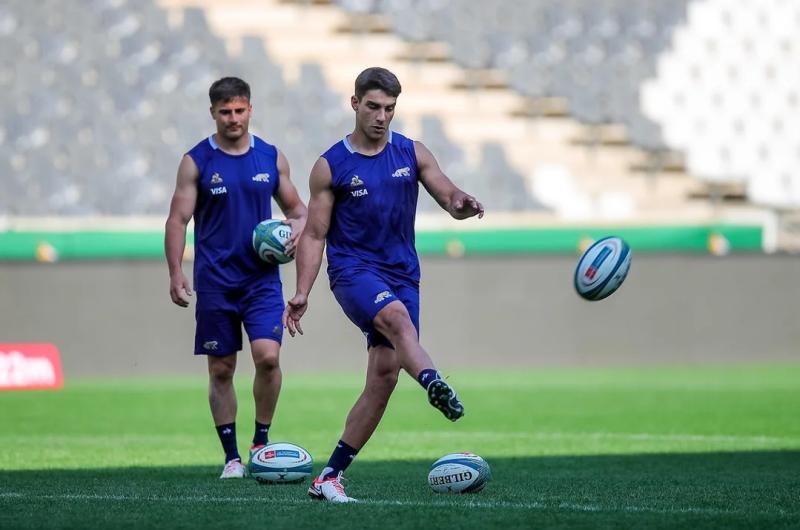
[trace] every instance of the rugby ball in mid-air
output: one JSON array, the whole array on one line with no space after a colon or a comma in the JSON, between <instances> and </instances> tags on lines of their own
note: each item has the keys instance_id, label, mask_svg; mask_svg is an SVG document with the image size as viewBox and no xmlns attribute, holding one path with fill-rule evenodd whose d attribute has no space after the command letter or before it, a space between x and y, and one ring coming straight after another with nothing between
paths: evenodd
<instances>
[{"instance_id":1,"label":"rugby ball in mid-air","mask_svg":"<svg viewBox=\"0 0 800 530\"><path fill-rule=\"evenodd\" d=\"M595 242L586 249L578 261L574 276L574 286L578 294L586 300L595 301L606 298L618 289L625 279L629 271L631 259L631 252L627 243L618 237L610 236L601 239Z\"/></svg>"},{"instance_id":2,"label":"rugby ball in mid-air","mask_svg":"<svg viewBox=\"0 0 800 530\"><path fill-rule=\"evenodd\" d=\"M481 491L491 479L491 471L487 462L477 454L466 453L454 453L446 455L434 462L428 474L428 482L433 491L437 493L473 493Z\"/></svg>"},{"instance_id":3,"label":"rugby ball in mid-air","mask_svg":"<svg viewBox=\"0 0 800 530\"><path fill-rule=\"evenodd\" d=\"M283 223L280 219L269 219L259 223L253 231L252 240L253 249L263 261L273 264L284 264L290 262L293 258L285 254L285 247L291 236L292 232L291 226Z\"/></svg>"},{"instance_id":4,"label":"rugby ball in mid-air","mask_svg":"<svg viewBox=\"0 0 800 530\"><path fill-rule=\"evenodd\" d=\"M304 449L294 444L285 442L269 443L251 455L248 467L249 474L259 482L280 483L288 483L301 481L311 474L313 465L312 456Z\"/></svg>"}]
</instances>

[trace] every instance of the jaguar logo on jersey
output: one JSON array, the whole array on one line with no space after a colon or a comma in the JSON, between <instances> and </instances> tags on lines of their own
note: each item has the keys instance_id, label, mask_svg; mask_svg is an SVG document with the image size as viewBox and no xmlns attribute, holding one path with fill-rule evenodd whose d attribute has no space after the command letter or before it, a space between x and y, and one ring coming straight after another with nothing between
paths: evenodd
<instances>
[{"instance_id":1,"label":"jaguar logo on jersey","mask_svg":"<svg viewBox=\"0 0 800 530\"><path fill-rule=\"evenodd\" d=\"M393 296L389 291L381 291L376 297L374 301L375 304L382 302L384 300L389 298Z\"/></svg>"},{"instance_id":2,"label":"jaguar logo on jersey","mask_svg":"<svg viewBox=\"0 0 800 530\"><path fill-rule=\"evenodd\" d=\"M257 182L263 182L268 183L271 176L267 173L260 173L252 177L252 181Z\"/></svg>"},{"instance_id":3,"label":"jaguar logo on jersey","mask_svg":"<svg viewBox=\"0 0 800 530\"><path fill-rule=\"evenodd\" d=\"M360 179L358 175L354 175L351 180L350 187L355 187L364 185L364 182Z\"/></svg>"},{"instance_id":4,"label":"jaguar logo on jersey","mask_svg":"<svg viewBox=\"0 0 800 530\"><path fill-rule=\"evenodd\" d=\"M409 177L410 175L410 168L408 167L398 168L393 174L392 172L392 177L396 178L403 177Z\"/></svg>"},{"instance_id":5,"label":"jaguar logo on jersey","mask_svg":"<svg viewBox=\"0 0 800 530\"><path fill-rule=\"evenodd\" d=\"M223 180L218 173L215 172L212 176L210 180L211 184L218 184L223 182Z\"/></svg>"}]
</instances>

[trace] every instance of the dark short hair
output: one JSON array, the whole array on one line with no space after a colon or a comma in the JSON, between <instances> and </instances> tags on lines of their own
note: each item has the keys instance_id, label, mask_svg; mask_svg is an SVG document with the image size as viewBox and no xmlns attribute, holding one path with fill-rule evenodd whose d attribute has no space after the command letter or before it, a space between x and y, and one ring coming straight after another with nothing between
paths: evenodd
<instances>
[{"instance_id":1,"label":"dark short hair","mask_svg":"<svg viewBox=\"0 0 800 530\"><path fill-rule=\"evenodd\" d=\"M241 97L249 101L251 96L250 87L246 82L239 78L235 77L224 77L214 82L209 89L209 97L212 106L219 101L227 102L234 98Z\"/></svg>"},{"instance_id":2,"label":"dark short hair","mask_svg":"<svg viewBox=\"0 0 800 530\"><path fill-rule=\"evenodd\" d=\"M360 100L366 92L375 89L380 89L388 95L395 98L399 96L401 92L401 86L399 81L395 75L387 69L379 67L371 67L361 72L355 80L355 96Z\"/></svg>"}]
</instances>

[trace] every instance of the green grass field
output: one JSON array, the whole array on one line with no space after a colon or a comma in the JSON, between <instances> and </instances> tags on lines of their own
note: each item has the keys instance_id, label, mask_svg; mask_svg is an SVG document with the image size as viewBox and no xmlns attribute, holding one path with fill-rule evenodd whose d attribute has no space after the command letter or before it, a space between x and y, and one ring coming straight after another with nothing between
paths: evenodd
<instances>
[{"instance_id":1,"label":"green grass field","mask_svg":"<svg viewBox=\"0 0 800 530\"><path fill-rule=\"evenodd\" d=\"M306 498L307 481L299 485L262 485L252 480L218 481L222 458L206 404L205 382L201 379L68 381L64 391L0 393L0 528L422 528L800 528L800 365L628 369L560 369L483 373L453 373L450 378L468 408L465 419L450 424L426 403L423 391L407 377L398 388L379 430L348 471L347 492L363 502L339 507ZM361 375L310 376L287 373L270 440L292 442L308 448L320 470L340 434L345 414L361 389ZM482 493L470 495L435 495L425 483L429 464L446 453L465 450L481 454L491 465L494 479ZM253 413L247 378L237 380L240 403L238 428L240 448L245 452L252 432Z\"/></svg>"}]
</instances>

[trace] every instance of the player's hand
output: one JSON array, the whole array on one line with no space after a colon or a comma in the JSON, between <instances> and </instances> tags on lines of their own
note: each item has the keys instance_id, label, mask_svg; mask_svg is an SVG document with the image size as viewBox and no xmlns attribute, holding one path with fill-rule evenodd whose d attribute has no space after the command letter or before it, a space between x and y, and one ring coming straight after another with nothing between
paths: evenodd
<instances>
[{"instance_id":1,"label":"player's hand","mask_svg":"<svg viewBox=\"0 0 800 530\"><path fill-rule=\"evenodd\" d=\"M189 304L189 299L193 294L192 288L184 274L180 273L175 275L170 278L170 295L172 302L181 307L187 307Z\"/></svg>"},{"instance_id":2,"label":"player's hand","mask_svg":"<svg viewBox=\"0 0 800 530\"><path fill-rule=\"evenodd\" d=\"M292 299L290 299L287 303L283 316L283 324L293 338L298 333L302 335L304 334L299 322L301 318L306 311L308 306L306 295L297 293Z\"/></svg>"},{"instance_id":3,"label":"player's hand","mask_svg":"<svg viewBox=\"0 0 800 530\"><path fill-rule=\"evenodd\" d=\"M453 217L457 219L465 219L476 215L480 218L482 218L484 214L484 206L472 196L462 193L452 203Z\"/></svg>"},{"instance_id":4,"label":"player's hand","mask_svg":"<svg viewBox=\"0 0 800 530\"><path fill-rule=\"evenodd\" d=\"M292 234L285 246L285 254L288 256L294 256L296 251L297 244L305 226L305 220L297 219L286 219L282 221L282 223L291 227Z\"/></svg>"}]
</instances>

